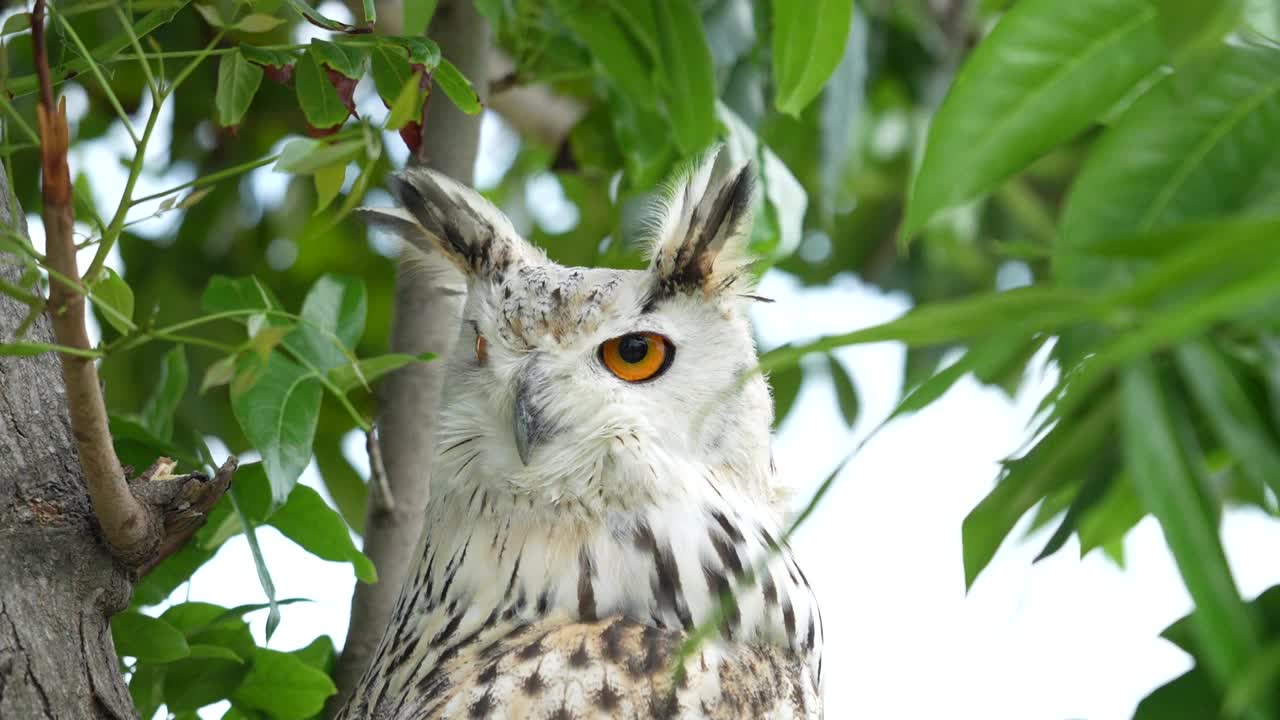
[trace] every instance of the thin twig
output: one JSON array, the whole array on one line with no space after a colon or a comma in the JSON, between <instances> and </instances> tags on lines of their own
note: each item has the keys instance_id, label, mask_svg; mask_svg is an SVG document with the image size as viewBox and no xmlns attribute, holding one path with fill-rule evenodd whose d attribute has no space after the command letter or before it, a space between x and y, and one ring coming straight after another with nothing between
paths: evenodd
<instances>
[{"instance_id":1,"label":"thin twig","mask_svg":"<svg viewBox=\"0 0 1280 720\"><path fill-rule=\"evenodd\" d=\"M366 433L366 448L370 464L371 475L370 480L371 489L376 487L376 491L371 493L380 510L386 512L394 512L396 505L395 499L388 480L375 427Z\"/></svg>"}]
</instances>

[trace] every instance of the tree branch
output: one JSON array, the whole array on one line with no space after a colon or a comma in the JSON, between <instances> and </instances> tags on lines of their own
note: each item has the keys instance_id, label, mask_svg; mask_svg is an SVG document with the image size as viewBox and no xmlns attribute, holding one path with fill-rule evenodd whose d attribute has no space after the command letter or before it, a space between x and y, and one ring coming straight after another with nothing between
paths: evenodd
<instances>
[{"instance_id":1,"label":"tree branch","mask_svg":"<svg viewBox=\"0 0 1280 720\"><path fill-rule=\"evenodd\" d=\"M386 503L380 482L371 482L363 549L377 567L379 578L377 585L357 584L353 597L351 621L344 649L334 672L339 692L328 707L331 715L343 706L368 664L387 625L404 579L413 562L422 527L429 490L429 472L444 369L443 360L430 363L409 365L388 376L379 386L377 424L386 478L394 504ZM391 351L416 354L430 351L447 358L458 330L458 299L445 288L436 285L426 273L400 272L397 277ZM434 100L425 111L422 144L410 163L427 164L465 183L471 183L478 149L480 116L467 116L447 101L436 86ZM489 27L469 0L441 0L427 33L439 43L443 52L473 84L483 101L487 96Z\"/></svg>"},{"instance_id":2,"label":"tree branch","mask_svg":"<svg viewBox=\"0 0 1280 720\"><path fill-rule=\"evenodd\" d=\"M190 500L198 496L203 501L212 486L194 492L187 482L169 485L170 493L149 492L154 502L135 494L136 485L131 487L115 451L97 367L92 355L62 352L58 354L66 390L69 416L91 504L102 536L114 555L131 568L145 568L157 563L161 548L173 546L165 534L170 516L191 509ZM74 212L68 161L69 138L65 98L55 106L51 81L44 24L45 0L37 0L31 18L32 43L40 89L37 117L41 140L43 217L46 235L46 258L50 271L50 294L47 306L57 344L85 352L92 349L86 327L86 292L78 272L73 232ZM143 480L168 474L173 464L163 458ZM196 476L183 476L186 481L199 482ZM180 511L175 503L187 503ZM228 462L234 473L235 462Z\"/></svg>"}]
</instances>

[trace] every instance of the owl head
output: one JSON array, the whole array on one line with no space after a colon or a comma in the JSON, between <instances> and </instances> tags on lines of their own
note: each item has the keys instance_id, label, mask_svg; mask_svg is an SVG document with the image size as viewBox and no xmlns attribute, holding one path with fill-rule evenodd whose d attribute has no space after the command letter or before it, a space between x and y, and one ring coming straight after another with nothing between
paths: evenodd
<instances>
[{"instance_id":1,"label":"owl head","mask_svg":"<svg viewBox=\"0 0 1280 720\"><path fill-rule=\"evenodd\" d=\"M477 193L429 169L407 169L389 183L402 208L367 211L378 224L392 228L411 248L455 268L466 280L457 344L448 362L432 478L432 494L475 487L496 490L526 501L530 509L598 515L677 498L703 473L740 486L740 490L769 500L771 401L762 377L740 378L758 362L747 315L752 279L745 251L753 209L753 171L748 163L732 167L715 152L671 182L651 209L651 259L645 270L568 267L551 262L542 251L521 238L505 215Z\"/></svg>"}]
</instances>

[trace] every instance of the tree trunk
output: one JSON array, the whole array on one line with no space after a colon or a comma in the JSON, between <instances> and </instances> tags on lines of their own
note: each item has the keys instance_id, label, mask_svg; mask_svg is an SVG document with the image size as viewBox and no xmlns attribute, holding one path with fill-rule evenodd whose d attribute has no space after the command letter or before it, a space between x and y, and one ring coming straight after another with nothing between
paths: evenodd
<instances>
[{"instance_id":1,"label":"tree trunk","mask_svg":"<svg viewBox=\"0 0 1280 720\"><path fill-rule=\"evenodd\" d=\"M87 718L137 718L118 666L109 624L109 616L127 607L132 588L131 580L98 539L66 407L65 392L57 356L49 353L28 357L0 357L0 719ZM6 295L0 295L0 341L11 340L29 308ZM0 168L0 223L25 235L27 226L20 207L11 204L8 179ZM0 278L16 284L22 270L14 257L0 253ZM53 342L49 319L42 313L26 339L39 342Z\"/></svg>"},{"instance_id":2,"label":"tree trunk","mask_svg":"<svg viewBox=\"0 0 1280 720\"><path fill-rule=\"evenodd\" d=\"M422 529L428 493L429 470L444 367L442 361L405 366L385 379L379 389L378 429L392 505L382 497L376 483L371 482L363 549L376 566L380 580L374 586L358 582L353 597L351 621L342 654L334 671L339 693L329 707L331 714L342 706L365 670L389 620ZM458 330L459 299L447 293L424 273L400 272L397 278L391 348L393 352L416 354L430 351L443 358L449 353ZM480 116L467 116L451 104L436 85L427 110L420 153L409 162L428 165L464 183L472 183L479 139ZM474 85L482 100L486 98L489 27L469 0L441 0L427 34L438 42L443 53Z\"/></svg>"}]
</instances>

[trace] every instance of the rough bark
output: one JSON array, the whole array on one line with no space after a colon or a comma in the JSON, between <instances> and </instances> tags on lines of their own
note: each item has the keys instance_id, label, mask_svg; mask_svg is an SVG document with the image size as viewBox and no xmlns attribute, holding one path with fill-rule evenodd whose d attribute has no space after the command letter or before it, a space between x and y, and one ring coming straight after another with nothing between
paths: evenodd
<instances>
[{"instance_id":1,"label":"rough bark","mask_svg":"<svg viewBox=\"0 0 1280 720\"><path fill-rule=\"evenodd\" d=\"M385 379L379 389L379 436L391 498L384 497L376 483L371 483L364 538L364 551L376 565L380 581L374 585L358 583L354 592L350 625L344 649L334 672L339 692L329 709L340 708L365 670L387 624L421 531L428 494L429 468L443 372L443 362L408 365ZM433 352L442 357L448 354L457 331L458 300L422 273L402 272L397 276L391 346L393 352L412 353ZM437 169L467 184L472 182L479 141L480 116L467 116L454 107L436 86L425 117L423 144L415 161ZM427 33L441 45L442 53L472 81L483 102L487 95L489 27L470 2L465 0L441 0Z\"/></svg>"},{"instance_id":2,"label":"rough bark","mask_svg":"<svg viewBox=\"0 0 1280 720\"><path fill-rule=\"evenodd\" d=\"M131 591L130 577L98 539L68 416L65 391L57 358L48 353L30 357L0 357L0 718L135 718L136 714L118 669L108 618L127 605ZM28 307L0 294L0 340L9 340L27 313ZM11 205L8 180L0 168L0 223L27 230L21 209ZM14 258L0 253L0 277L15 283L21 274ZM42 314L27 337L42 342L53 342L49 320Z\"/></svg>"}]
</instances>

